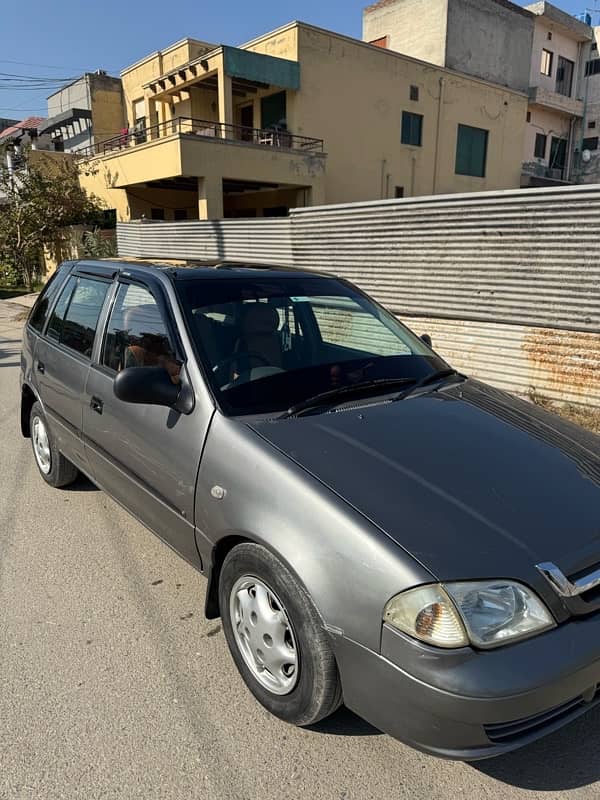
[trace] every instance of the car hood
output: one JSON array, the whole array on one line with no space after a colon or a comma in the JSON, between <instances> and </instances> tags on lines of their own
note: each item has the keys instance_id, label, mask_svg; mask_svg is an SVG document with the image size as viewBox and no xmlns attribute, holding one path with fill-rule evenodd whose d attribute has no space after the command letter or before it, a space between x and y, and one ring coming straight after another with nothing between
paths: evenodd
<instances>
[{"instance_id":1,"label":"car hood","mask_svg":"<svg viewBox=\"0 0 600 800\"><path fill-rule=\"evenodd\" d=\"M471 379L433 392L417 395L395 403L381 403L311 416L251 423L252 429L335 492L409 552L439 580L510 577L536 583L535 563L553 560L568 576L600 561L600 438L533 405Z\"/></svg>"}]
</instances>

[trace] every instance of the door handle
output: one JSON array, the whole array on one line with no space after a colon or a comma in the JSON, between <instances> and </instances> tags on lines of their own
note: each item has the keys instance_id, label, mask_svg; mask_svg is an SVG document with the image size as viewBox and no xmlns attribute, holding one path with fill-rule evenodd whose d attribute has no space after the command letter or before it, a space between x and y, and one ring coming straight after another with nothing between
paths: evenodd
<instances>
[{"instance_id":1,"label":"door handle","mask_svg":"<svg viewBox=\"0 0 600 800\"><path fill-rule=\"evenodd\" d=\"M90 407L99 414L102 414L103 410L103 401L96 396L92 396L90 402Z\"/></svg>"},{"instance_id":2,"label":"door handle","mask_svg":"<svg viewBox=\"0 0 600 800\"><path fill-rule=\"evenodd\" d=\"M46 373L45 372L45 366L43 362L39 361L37 363L37 371L42 374Z\"/></svg>"}]
</instances>

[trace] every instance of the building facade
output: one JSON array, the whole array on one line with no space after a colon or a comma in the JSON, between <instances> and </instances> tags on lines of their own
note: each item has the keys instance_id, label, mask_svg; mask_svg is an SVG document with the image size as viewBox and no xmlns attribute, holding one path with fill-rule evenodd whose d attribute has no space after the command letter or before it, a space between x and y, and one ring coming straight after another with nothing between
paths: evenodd
<instances>
[{"instance_id":1,"label":"building facade","mask_svg":"<svg viewBox=\"0 0 600 800\"><path fill-rule=\"evenodd\" d=\"M573 182L580 179L579 158L580 132L584 114L584 68L594 36L590 24L573 17L547 2L538 2L523 8L507 0L433 0L433 5L422 0L382 0L363 12L363 39L475 76L528 93L529 100L523 144L522 186L539 186Z\"/></svg>"},{"instance_id":2,"label":"building facade","mask_svg":"<svg viewBox=\"0 0 600 800\"><path fill-rule=\"evenodd\" d=\"M537 186L560 182L575 182L578 178L578 137L584 113L582 72L593 36L592 28L545 1L525 7L534 15L534 33L532 49L528 112L524 146L523 185Z\"/></svg>"},{"instance_id":3,"label":"building facade","mask_svg":"<svg viewBox=\"0 0 600 800\"><path fill-rule=\"evenodd\" d=\"M99 70L94 73L87 73L48 97L48 118L39 127L39 132L50 137L55 150L74 153L99 144L118 133L125 126L125 115L121 80Z\"/></svg>"},{"instance_id":4,"label":"building facade","mask_svg":"<svg viewBox=\"0 0 600 800\"><path fill-rule=\"evenodd\" d=\"M296 21L237 48L186 39L127 68L122 74L127 129L89 151L82 163L82 184L116 210L119 219L203 219L283 215L291 207L465 191L515 188L519 185L527 99L525 92L464 74Z\"/></svg>"}]
</instances>

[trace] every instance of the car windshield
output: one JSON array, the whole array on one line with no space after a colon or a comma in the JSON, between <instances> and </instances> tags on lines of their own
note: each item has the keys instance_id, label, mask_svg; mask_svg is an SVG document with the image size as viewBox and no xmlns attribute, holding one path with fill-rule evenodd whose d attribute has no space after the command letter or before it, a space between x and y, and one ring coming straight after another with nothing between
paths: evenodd
<instances>
[{"instance_id":1,"label":"car windshield","mask_svg":"<svg viewBox=\"0 0 600 800\"><path fill-rule=\"evenodd\" d=\"M379 384L381 392L390 391L388 379L419 380L447 365L422 341L386 311L345 281L321 276L275 276L271 274L222 274L217 278L178 279L176 285L189 328L217 399L225 413L236 415L281 412L324 392L367 383Z\"/></svg>"}]
</instances>

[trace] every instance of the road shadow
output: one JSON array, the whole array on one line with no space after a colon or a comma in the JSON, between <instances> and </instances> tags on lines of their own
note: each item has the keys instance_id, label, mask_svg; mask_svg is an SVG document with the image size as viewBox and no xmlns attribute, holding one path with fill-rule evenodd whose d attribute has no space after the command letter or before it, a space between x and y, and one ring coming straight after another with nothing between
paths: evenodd
<instances>
[{"instance_id":1,"label":"road shadow","mask_svg":"<svg viewBox=\"0 0 600 800\"><path fill-rule=\"evenodd\" d=\"M306 729L317 733L342 736L361 736L384 735L381 731L374 727L342 705L333 715L313 725L305 727Z\"/></svg>"},{"instance_id":2,"label":"road shadow","mask_svg":"<svg viewBox=\"0 0 600 800\"><path fill-rule=\"evenodd\" d=\"M71 484L65 487L67 491L84 492L93 492L100 491L98 487L91 481L87 477L80 473L76 480Z\"/></svg>"},{"instance_id":3,"label":"road shadow","mask_svg":"<svg viewBox=\"0 0 600 800\"><path fill-rule=\"evenodd\" d=\"M539 791L563 791L590 785L600 780L600 708L598 707L559 731L513 753L488 760L470 763L471 767L497 780L516 787Z\"/></svg>"}]
</instances>

